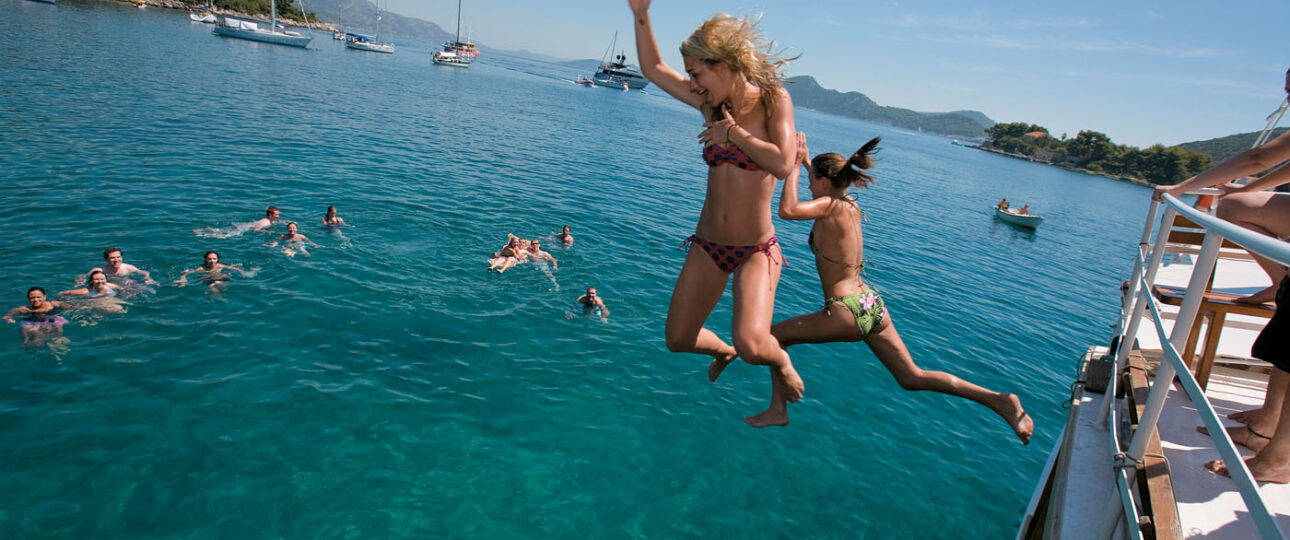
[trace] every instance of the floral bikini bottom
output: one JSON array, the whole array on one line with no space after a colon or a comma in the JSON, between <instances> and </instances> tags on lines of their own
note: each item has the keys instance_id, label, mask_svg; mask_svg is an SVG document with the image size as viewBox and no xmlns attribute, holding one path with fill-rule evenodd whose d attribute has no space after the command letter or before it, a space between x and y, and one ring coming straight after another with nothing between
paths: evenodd
<instances>
[{"instance_id":1,"label":"floral bikini bottom","mask_svg":"<svg viewBox=\"0 0 1290 540\"><path fill-rule=\"evenodd\" d=\"M860 293L839 298L833 297L826 299L824 311L831 314L830 307L837 302L844 305L853 313L857 327L861 330L861 340L867 339L874 328L880 325L889 315L884 302L880 295L872 289L867 288Z\"/></svg>"}]
</instances>

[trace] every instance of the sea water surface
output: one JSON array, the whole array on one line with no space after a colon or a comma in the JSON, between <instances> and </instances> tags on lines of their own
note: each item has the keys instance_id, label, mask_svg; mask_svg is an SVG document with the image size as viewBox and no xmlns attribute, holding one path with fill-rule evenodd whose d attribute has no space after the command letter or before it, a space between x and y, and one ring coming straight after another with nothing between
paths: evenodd
<instances>
[{"instance_id":1,"label":"sea water surface","mask_svg":"<svg viewBox=\"0 0 1290 540\"><path fill-rule=\"evenodd\" d=\"M786 428L751 429L739 418L762 411L769 399L767 370L736 362L715 385L707 381L705 357L667 353L662 336L668 300L702 202L706 169L695 136L702 128L699 115L651 88L647 94L574 86L577 69L490 53L468 70L432 67L429 45L402 42L393 57L349 51L320 32L307 50L221 38L179 12L106 3L0 0L0 72L0 308L24 305L27 287L66 290L113 245L161 283L118 315L69 314L67 352L22 348L16 324L0 328L0 537L84 538L998 538L1013 534L1064 418L1063 402L1080 352L1106 340L1149 196L1139 187L988 154L924 135L803 110L795 114L814 151L850 152L874 135L884 137L873 188L858 194L865 212L868 277L884 294L897 326L919 364L1019 395L1037 424L1031 446L1020 445L1003 421L974 403L937 394L903 392L863 344L804 345L790 351L808 389ZM806 239L810 224L776 221L789 263L776 297L776 320L819 309L822 301ZM545 238L567 223L578 241L566 250L547 240L560 268L526 264L502 275L485 272L486 258L511 234ZM224 237L193 233L258 219L271 204L321 246L294 257L268 245L284 228ZM220 295L172 283L208 250L251 272ZM1037 233L995 221L990 210L1004 196L1048 218ZM569 310L576 296L593 284L612 310L607 323ZM319 217L333 203L352 226L339 234L322 229ZM709 319L709 328L728 337L731 308L728 294Z\"/></svg>"}]
</instances>

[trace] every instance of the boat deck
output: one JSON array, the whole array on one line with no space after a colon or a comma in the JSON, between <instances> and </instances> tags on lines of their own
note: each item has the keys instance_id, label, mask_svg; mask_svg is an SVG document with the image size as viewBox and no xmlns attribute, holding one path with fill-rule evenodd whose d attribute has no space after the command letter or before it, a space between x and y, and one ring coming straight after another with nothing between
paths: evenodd
<instances>
[{"instance_id":1,"label":"boat deck","mask_svg":"<svg viewBox=\"0 0 1290 540\"><path fill-rule=\"evenodd\" d=\"M1157 428L1161 451L1167 461L1168 479L1164 489L1171 491L1176 503L1178 533L1182 538L1249 539L1260 537L1232 480L1204 469L1204 463L1220 458L1212 440L1195 429L1202 424L1195 407L1180 386L1172 385ZM1109 496L1116 496L1108 431L1095 426L1104 395L1081 391L1073 400L1076 408L1069 420L1068 434L1054 476L1052 509L1048 513L1046 528L1058 538L1084 538L1097 532ZM1233 412L1261 407L1272 367L1249 356L1250 346L1268 319L1253 316L1229 315L1223 325L1214 365L1205 394L1228 426L1238 425L1225 417ZM1243 252L1225 250L1217 265L1211 290L1243 295L1251 294L1271 284L1266 274ZM1156 276L1156 284L1186 289L1196 255L1170 253ZM1290 531L1290 485L1260 484L1261 496L1284 530ZM1161 357L1161 346L1151 322L1145 319L1136 339L1148 372L1153 376ZM1162 304L1163 326L1171 333L1179 308ZM1094 357L1107 353L1104 347L1092 347L1089 354ZM1121 401L1119 416L1127 418L1126 405ZM1121 442L1127 446L1129 437L1122 428ZM1254 455L1251 450L1238 446L1244 456ZM1123 522L1116 537L1122 537Z\"/></svg>"},{"instance_id":2,"label":"boat deck","mask_svg":"<svg viewBox=\"0 0 1290 540\"><path fill-rule=\"evenodd\" d=\"M1201 424L1195 407L1180 388L1171 389L1157 427L1172 483L1182 538L1193 538L1246 540L1259 537L1233 481L1204 469L1204 463L1220 458L1210 437L1195 431ZM1053 538L1085 538L1095 533L1105 509L1106 497L1114 492L1114 478L1109 474L1087 474L1087 471L1112 471L1112 460L1107 431L1096 427L1095 420L1105 397L1100 393L1084 392L1079 397L1071 438L1063 449L1067 457L1060 463L1055 492L1065 494L1054 499L1054 511L1046 529L1058 533ZM1219 415L1260 407L1263 401L1268 375L1248 370L1217 367L1211 377L1207 395ZM1290 530L1290 485L1261 484L1262 497L1284 530ZM1253 455L1250 450L1240 447L1244 456ZM1117 537L1123 537L1123 522L1118 529ZM1148 353L1146 362L1153 364L1152 354ZM1104 354L1105 349L1098 348L1094 354Z\"/></svg>"},{"instance_id":3,"label":"boat deck","mask_svg":"<svg viewBox=\"0 0 1290 540\"><path fill-rule=\"evenodd\" d=\"M1175 386L1170 392L1157 427L1162 440L1162 447L1170 465L1180 522L1185 537L1248 539L1259 538L1258 533L1233 482L1228 478L1214 474L1204 468L1204 463L1220 458L1209 436L1195 431L1201 422L1194 406L1182 390ZM1220 367L1212 374L1206 394L1216 412L1231 426L1238 424L1224 418L1230 413L1260 407L1263 401L1269 375L1238 369ZM1283 530L1290 530L1290 486L1264 483L1259 486L1264 501L1277 519ZM1252 451L1237 445L1243 456L1253 455Z\"/></svg>"}]
</instances>

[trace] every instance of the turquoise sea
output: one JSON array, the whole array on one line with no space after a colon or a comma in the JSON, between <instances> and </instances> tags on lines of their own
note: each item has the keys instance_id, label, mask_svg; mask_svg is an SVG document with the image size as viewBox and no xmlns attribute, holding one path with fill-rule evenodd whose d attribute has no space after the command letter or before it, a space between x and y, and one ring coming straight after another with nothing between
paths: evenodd
<instances>
[{"instance_id":1,"label":"turquoise sea","mask_svg":"<svg viewBox=\"0 0 1290 540\"><path fill-rule=\"evenodd\" d=\"M578 87L574 68L487 52L470 70L432 67L429 44L401 43L394 57L349 51L320 32L307 50L219 38L177 11L65 0L56 5L0 0L0 187L0 307L24 305L27 287L66 290L113 245L162 283L155 291L130 298L126 315L70 314L67 352L22 348L16 324L0 327L0 538L1000 538L1012 535L1066 414L1061 407L1080 352L1106 340L1149 196L1144 188L987 154L943 139L799 109L795 118L816 151L852 151L872 136L883 136L875 187L863 193L869 279L883 291L900 332L920 364L1020 395L1037 425L1033 443L1024 448L992 412L964 400L901 390L863 344L801 346L790 351L808 389L787 428L751 429L739 418L762 411L770 397L766 369L735 363L717 384L707 383L705 357L667 353L662 336L667 302L702 202L706 169L694 137L702 128L699 115L663 95ZM776 301L776 320L818 309L822 300L806 242L809 223L776 223L789 260ZM485 258L511 234L545 237L568 223L578 241L571 249L554 248L558 271L528 263L502 275L485 272ZM271 204L321 246L294 258L266 245L285 229L221 238L194 235L193 229L253 221ZM219 296L171 283L208 249L253 272ZM1048 218L1037 233L994 220L990 208L1003 196ZM564 314L587 285L596 285L613 312L608 321ZM354 226L334 235L318 223L330 203ZM729 336L729 296L710 317L709 328Z\"/></svg>"}]
</instances>

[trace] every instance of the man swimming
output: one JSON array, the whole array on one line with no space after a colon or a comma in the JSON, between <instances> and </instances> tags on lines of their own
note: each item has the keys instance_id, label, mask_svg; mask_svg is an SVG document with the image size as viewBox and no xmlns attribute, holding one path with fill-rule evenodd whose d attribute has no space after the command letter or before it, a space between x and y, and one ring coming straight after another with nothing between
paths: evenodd
<instances>
[{"instance_id":1,"label":"man swimming","mask_svg":"<svg viewBox=\"0 0 1290 540\"><path fill-rule=\"evenodd\" d=\"M240 223L226 229L211 227L193 229L194 234L204 237L219 238L227 238L237 236L249 231L261 231L270 227L279 220L279 210L276 206L271 206L266 209L266 216L256 221L244 223Z\"/></svg>"},{"instance_id":2,"label":"man swimming","mask_svg":"<svg viewBox=\"0 0 1290 540\"><path fill-rule=\"evenodd\" d=\"M150 273L130 264L124 263L121 248L112 247L104 250L104 258L105 262L103 266L93 268L88 272L78 277L76 281L77 285L85 285L87 277L97 270L105 274L109 282L119 285L126 285L130 283L130 277L134 274L142 274L144 283L148 285L156 285L157 282L150 277Z\"/></svg>"},{"instance_id":3,"label":"man swimming","mask_svg":"<svg viewBox=\"0 0 1290 540\"><path fill-rule=\"evenodd\" d=\"M558 269L558 261L548 252L541 250L540 240L534 238L530 243L528 248L526 251L527 256L533 260L549 260L552 264L552 269Z\"/></svg>"},{"instance_id":4,"label":"man swimming","mask_svg":"<svg viewBox=\"0 0 1290 540\"><path fill-rule=\"evenodd\" d=\"M250 223L246 225L246 230L255 231L261 231L273 225L279 218L279 212L278 208L274 206L271 206L266 209L266 217Z\"/></svg>"},{"instance_id":5,"label":"man swimming","mask_svg":"<svg viewBox=\"0 0 1290 540\"><path fill-rule=\"evenodd\" d=\"M564 225L561 232L556 234L555 238L561 241L564 246L568 247L572 246L574 239L571 234L569 225Z\"/></svg>"},{"instance_id":6,"label":"man swimming","mask_svg":"<svg viewBox=\"0 0 1290 540\"><path fill-rule=\"evenodd\" d=\"M581 305L583 312L598 311L602 321L606 321L609 315L609 311L602 299L598 296L596 288L593 286L587 288L585 294L579 297L576 301L577 304Z\"/></svg>"}]
</instances>

